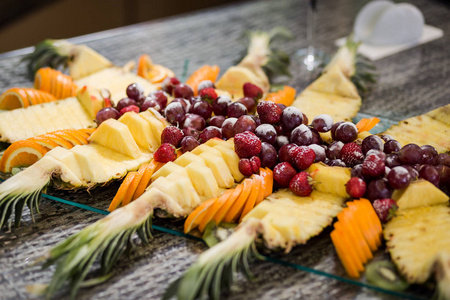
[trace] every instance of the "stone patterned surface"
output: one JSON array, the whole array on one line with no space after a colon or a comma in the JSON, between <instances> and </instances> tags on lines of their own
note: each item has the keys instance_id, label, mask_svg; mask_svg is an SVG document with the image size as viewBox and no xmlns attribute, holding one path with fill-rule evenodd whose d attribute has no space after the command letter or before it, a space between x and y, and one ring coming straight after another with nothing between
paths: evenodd
<instances>
[{"instance_id":1,"label":"stone patterned surface","mask_svg":"<svg viewBox=\"0 0 450 300\"><path fill-rule=\"evenodd\" d=\"M189 72L204 64L218 64L223 71L237 60L245 46L237 41L244 30L253 29L268 30L277 25L287 26L294 34L296 39L278 46L291 53L306 45L306 4L298 0L248 2L204 11L77 38L73 42L84 42L120 66L144 53L149 53L154 61L172 68L176 74L182 74L184 62L189 60ZM446 33L442 39L406 51L376 62L380 81L364 101L361 112L396 120L419 114L450 102L450 36L449 7L441 2L428 0L409 1L421 9L428 24L441 28ZM33 224L27 210L21 227L0 233L0 299L21 299L38 298L26 293L26 286L35 283L48 283L54 269L43 270L33 262L54 245L99 219L102 215L49 200L44 198L41 203L41 213ZM77 299L155 299L160 298L168 284L184 272L206 248L202 242L156 231L151 246L136 248L129 257L121 259L116 269L116 275L106 283L80 292ZM271 262L258 262L251 265L256 278L253 282L240 277L229 295L223 295L229 299L389 299L393 296ZM367 0L319 1L319 9L315 45L331 54L335 50L334 40L350 33L355 15ZM274 254L277 259L341 276L343 272L326 232L303 246L297 247L288 255ZM17 53L0 54L0 93L12 86L30 86L31 82L26 79L26 72ZM106 187L87 192L66 193L54 192L55 195L105 209L118 187L118 182ZM295 60L291 70L293 76L289 83L300 89L311 80L311 76L301 71ZM170 220L155 220L156 225L180 230L182 223ZM413 290L413 294L429 296L426 290ZM68 297L64 290L54 298L63 299Z\"/></svg>"}]
</instances>

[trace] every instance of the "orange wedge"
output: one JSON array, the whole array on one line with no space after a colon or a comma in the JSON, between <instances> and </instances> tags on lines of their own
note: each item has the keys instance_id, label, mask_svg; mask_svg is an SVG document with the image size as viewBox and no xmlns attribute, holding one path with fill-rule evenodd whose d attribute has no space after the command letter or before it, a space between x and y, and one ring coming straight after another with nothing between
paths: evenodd
<instances>
[{"instance_id":1,"label":"orange wedge","mask_svg":"<svg viewBox=\"0 0 450 300\"><path fill-rule=\"evenodd\" d=\"M244 185L243 184L239 184L230 195L225 202L216 213L213 218L213 219L218 225L222 221L225 216L230 209L237 200L242 193Z\"/></svg>"},{"instance_id":2,"label":"orange wedge","mask_svg":"<svg viewBox=\"0 0 450 300\"><path fill-rule=\"evenodd\" d=\"M218 199L219 198L211 198L200 205L191 213L189 215L185 221L184 226L184 232L187 233L194 229L198 227L209 209Z\"/></svg>"},{"instance_id":3,"label":"orange wedge","mask_svg":"<svg viewBox=\"0 0 450 300\"><path fill-rule=\"evenodd\" d=\"M371 224L367 221L366 217L367 216L362 213L360 208L355 201L349 201L348 203L347 201L347 206L354 216L355 221L360 229L362 234L364 237L371 251L376 251L378 247L377 242L375 237L376 233L372 228Z\"/></svg>"},{"instance_id":4,"label":"orange wedge","mask_svg":"<svg viewBox=\"0 0 450 300\"><path fill-rule=\"evenodd\" d=\"M234 189L228 189L225 193L220 196L211 207L211 208L207 210L207 212L200 223L198 227L201 233L202 232L203 232L208 223L212 220L214 216L225 203L234 191Z\"/></svg>"},{"instance_id":5,"label":"orange wedge","mask_svg":"<svg viewBox=\"0 0 450 300\"><path fill-rule=\"evenodd\" d=\"M191 87L194 92L195 95L199 94L198 93L197 89L200 82L204 81L205 80L210 80L214 83L216 80L220 71L220 68L216 65L211 66L209 65L204 65L192 73L185 83Z\"/></svg>"},{"instance_id":6,"label":"orange wedge","mask_svg":"<svg viewBox=\"0 0 450 300\"><path fill-rule=\"evenodd\" d=\"M261 194L263 194L264 187L263 185L263 181L262 177L258 175L254 175L253 177L252 175L253 183L253 187L251 192L245 205L239 220L240 223L245 216L247 214L255 207L257 199L259 198Z\"/></svg>"},{"instance_id":7,"label":"orange wedge","mask_svg":"<svg viewBox=\"0 0 450 300\"><path fill-rule=\"evenodd\" d=\"M39 94L34 91L38 91L37 90L28 88L24 89L24 90L27 95L30 105L34 105L41 104L43 100L42 99L39 95Z\"/></svg>"},{"instance_id":8,"label":"orange wedge","mask_svg":"<svg viewBox=\"0 0 450 300\"><path fill-rule=\"evenodd\" d=\"M112 212L120 206L124 198L129 187L133 180L135 175L138 172L129 172L120 186L110 205L108 209L108 211Z\"/></svg>"},{"instance_id":9,"label":"orange wedge","mask_svg":"<svg viewBox=\"0 0 450 300\"><path fill-rule=\"evenodd\" d=\"M0 161L0 171L6 173L11 172L13 167L19 167L32 165L34 163L44 156L47 151L47 149L36 142L31 140L22 140L13 143L6 149Z\"/></svg>"},{"instance_id":10,"label":"orange wedge","mask_svg":"<svg viewBox=\"0 0 450 300\"><path fill-rule=\"evenodd\" d=\"M83 129L79 129L80 133L81 132L87 133L89 136L97 129L93 128L87 128Z\"/></svg>"},{"instance_id":11,"label":"orange wedge","mask_svg":"<svg viewBox=\"0 0 450 300\"><path fill-rule=\"evenodd\" d=\"M138 198L144 193L146 189L149 185L151 181L151 177L154 173L157 167L158 161L157 163L154 159L148 164L144 164L147 166L143 176L137 188L133 197L133 201L134 200Z\"/></svg>"},{"instance_id":12,"label":"orange wedge","mask_svg":"<svg viewBox=\"0 0 450 300\"><path fill-rule=\"evenodd\" d=\"M64 139L73 145L73 146L78 145L82 145L82 144L78 139L68 132L68 130L57 130L59 131L55 131L51 132L51 133Z\"/></svg>"},{"instance_id":13,"label":"orange wedge","mask_svg":"<svg viewBox=\"0 0 450 300\"><path fill-rule=\"evenodd\" d=\"M265 187L264 193L264 197L263 199L267 197L272 194L273 190L273 173L271 169L267 167L263 169L261 167L260 172L260 173L263 178L263 182L264 182L263 186ZM258 204L259 204L259 202L255 203Z\"/></svg>"},{"instance_id":14,"label":"orange wedge","mask_svg":"<svg viewBox=\"0 0 450 300\"><path fill-rule=\"evenodd\" d=\"M49 151L54 148L59 146L57 143L48 137L40 135L41 136L38 136L30 138L30 140L34 141L44 147Z\"/></svg>"},{"instance_id":15,"label":"orange wedge","mask_svg":"<svg viewBox=\"0 0 450 300\"><path fill-rule=\"evenodd\" d=\"M79 130L73 129L70 129L66 130L61 130L68 134L72 136L78 140L82 145L84 145L88 144L88 140L87 140L89 136L86 137L87 134L83 133L84 132L79 132Z\"/></svg>"},{"instance_id":16,"label":"orange wedge","mask_svg":"<svg viewBox=\"0 0 450 300\"><path fill-rule=\"evenodd\" d=\"M239 196L228 211L223 219L224 222L233 222L237 221L244 208L245 204L247 201L253 188L254 182L252 179L246 178L241 185L243 185L243 189L240 195Z\"/></svg>"},{"instance_id":17,"label":"orange wedge","mask_svg":"<svg viewBox=\"0 0 450 300\"><path fill-rule=\"evenodd\" d=\"M358 263L354 261L351 252L354 249L351 249L351 245L348 244L347 240L343 238L344 234L336 229L331 232L331 238L334 245L337 253L347 273L350 277L357 278L359 277L358 267L363 267L358 265Z\"/></svg>"},{"instance_id":18,"label":"orange wedge","mask_svg":"<svg viewBox=\"0 0 450 300\"><path fill-rule=\"evenodd\" d=\"M37 89L44 91L50 92L51 90L51 86L50 73L52 69L47 67L46 68L42 68L38 70L35 76L34 87Z\"/></svg>"},{"instance_id":19,"label":"orange wedge","mask_svg":"<svg viewBox=\"0 0 450 300\"><path fill-rule=\"evenodd\" d=\"M51 94L57 99L63 99L69 97L75 96L76 92L76 85L73 81L71 77L57 70L56 70L47 67L39 69L35 76L34 84L35 88L40 90L45 91Z\"/></svg>"}]
</instances>

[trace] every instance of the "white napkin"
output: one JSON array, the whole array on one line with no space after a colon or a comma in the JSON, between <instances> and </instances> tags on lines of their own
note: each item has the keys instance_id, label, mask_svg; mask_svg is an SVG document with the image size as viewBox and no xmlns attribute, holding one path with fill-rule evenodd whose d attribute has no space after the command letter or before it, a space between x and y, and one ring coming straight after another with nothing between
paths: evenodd
<instances>
[{"instance_id":1,"label":"white napkin","mask_svg":"<svg viewBox=\"0 0 450 300\"><path fill-rule=\"evenodd\" d=\"M362 43L358 49L358 52L367 57L371 60L374 61L378 60L397 53L414 47L418 45L426 43L437 39L443 37L443 30L429 25L425 25L423 29L422 35L417 42L405 44L384 46L378 46ZM335 41L336 46L340 46L344 44L347 38L343 37Z\"/></svg>"}]
</instances>

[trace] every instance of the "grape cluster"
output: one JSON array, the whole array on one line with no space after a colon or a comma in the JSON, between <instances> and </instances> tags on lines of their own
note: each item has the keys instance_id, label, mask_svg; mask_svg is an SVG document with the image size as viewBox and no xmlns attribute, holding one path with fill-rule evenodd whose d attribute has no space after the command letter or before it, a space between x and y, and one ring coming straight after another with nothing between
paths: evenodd
<instances>
[{"instance_id":1,"label":"grape cluster","mask_svg":"<svg viewBox=\"0 0 450 300\"><path fill-rule=\"evenodd\" d=\"M127 97L120 100L115 107L110 100L106 103L111 103L111 106L100 109L96 115L96 122L98 126L104 121L111 118L116 119L127 112L131 112L132 111L138 113L147 110L152 107L161 113L166 106L168 101L168 95L163 91L156 91L152 92L146 96L142 85L138 83L132 83L127 87L126 91Z\"/></svg>"}]
</instances>

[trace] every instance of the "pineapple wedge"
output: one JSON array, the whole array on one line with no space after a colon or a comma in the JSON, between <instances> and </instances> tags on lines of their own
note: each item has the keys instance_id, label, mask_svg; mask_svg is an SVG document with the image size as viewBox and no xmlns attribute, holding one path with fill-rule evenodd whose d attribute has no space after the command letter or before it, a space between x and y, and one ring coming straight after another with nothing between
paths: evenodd
<instances>
[{"instance_id":1,"label":"pineapple wedge","mask_svg":"<svg viewBox=\"0 0 450 300\"><path fill-rule=\"evenodd\" d=\"M430 182L426 180L418 180L410 183L406 188L399 190L395 190L392 195L392 199L396 201L399 209L404 209L415 208L425 206L429 206L439 204L444 204L449 201L449 197L443 192L435 186Z\"/></svg>"},{"instance_id":2,"label":"pineapple wedge","mask_svg":"<svg viewBox=\"0 0 450 300\"><path fill-rule=\"evenodd\" d=\"M414 143L420 145L425 145L427 144L433 146L439 152L450 151L450 104L446 105L419 116L409 118L398 123L398 125L394 125L384 132L384 133L392 136L403 145Z\"/></svg>"},{"instance_id":3,"label":"pineapple wedge","mask_svg":"<svg viewBox=\"0 0 450 300\"><path fill-rule=\"evenodd\" d=\"M432 271L432 267L440 253L450 253L450 238L448 234L450 230L450 208L446 205L436 205L432 206L426 206L407 209L400 209L395 217L388 222L384 229L384 236L392 259L396 264L401 274L406 278L409 283L415 283L420 284L425 282L430 276Z\"/></svg>"},{"instance_id":4,"label":"pineapple wedge","mask_svg":"<svg viewBox=\"0 0 450 300\"><path fill-rule=\"evenodd\" d=\"M349 121L357 114L361 105L361 98L358 92L357 86L352 82L352 76L365 70L358 70L355 66L356 64L358 44L349 39L346 44L341 47L324 70L321 76L308 86L296 99L292 105L298 108L311 120L317 115L325 113L330 115L335 122L344 120Z\"/></svg>"},{"instance_id":5,"label":"pineapple wedge","mask_svg":"<svg viewBox=\"0 0 450 300\"><path fill-rule=\"evenodd\" d=\"M119 118L119 122L123 123L129 128L134 140L136 141L140 148L144 149L148 149L151 151L156 151L159 145L158 140L154 135L150 123L145 120L137 114L133 112L127 112Z\"/></svg>"},{"instance_id":6,"label":"pineapple wedge","mask_svg":"<svg viewBox=\"0 0 450 300\"><path fill-rule=\"evenodd\" d=\"M98 129L94 131L88 139L89 143L95 143L106 147L112 150L133 158L137 158L142 154L129 128L123 123L114 119L108 119L101 124Z\"/></svg>"},{"instance_id":7,"label":"pineapple wedge","mask_svg":"<svg viewBox=\"0 0 450 300\"><path fill-rule=\"evenodd\" d=\"M335 194L341 197L347 198L349 197L348 192L347 194L345 184L350 180L351 176L351 168L337 167L331 167L326 165L322 163L313 163L306 171L311 174L311 176L316 183L314 184L315 190L326 193Z\"/></svg>"}]
</instances>

